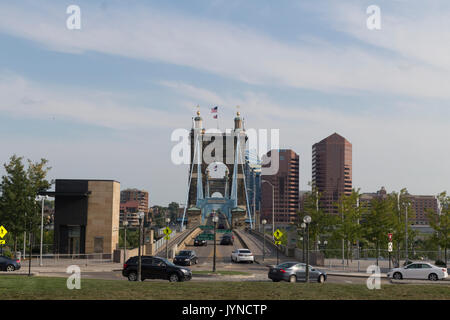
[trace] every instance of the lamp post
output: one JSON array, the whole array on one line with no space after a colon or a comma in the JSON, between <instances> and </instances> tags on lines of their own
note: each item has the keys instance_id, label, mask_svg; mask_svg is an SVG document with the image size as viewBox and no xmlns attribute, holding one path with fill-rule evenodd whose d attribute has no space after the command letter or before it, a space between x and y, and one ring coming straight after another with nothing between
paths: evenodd
<instances>
[{"instance_id":1,"label":"lamp post","mask_svg":"<svg viewBox=\"0 0 450 320\"><path fill-rule=\"evenodd\" d=\"M408 227L408 209L409 203L405 204L405 265L409 264L408 263Z\"/></svg>"},{"instance_id":2,"label":"lamp post","mask_svg":"<svg viewBox=\"0 0 450 320\"><path fill-rule=\"evenodd\" d=\"M128 221L126 219L123 221L124 231L124 264L127 260L127 256L126 252L127 248L127 231Z\"/></svg>"},{"instance_id":3,"label":"lamp post","mask_svg":"<svg viewBox=\"0 0 450 320\"><path fill-rule=\"evenodd\" d=\"M265 226L267 222L266 218L265 220L264 218L261 223L262 223L263 227L263 255L262 259L264 262L265 256Z\"/></svg>"},{"instance_id":4,"label":"lamp post","mask_svg":"<svg viewBox=\"0 0 450 320\"><path fill-rule=\"evenodd\" d=\"M266 180L261 180L261 183L267 182L270 186L271 184L272 190L272 236L274 240L274 231L275 233L274 224L274 192L275 188L273 184L270 182Z\"/></svg>"},{"instance_id":5,"label":"lamp post","mask_svg":"<svg viewBox=\"0 0 450 320\"><path fill-rule=\"evenodd\" d=\"M307 243L306 248L307 246L306 263L306 283L310 282L309 281L309 225L311 222L311 217L308 215L306 215L303 219L303 221L306 225L306 233Z\"/></svg>"},{"instance_id":6,"label":"lamp post","mask_svg":"<svg viewBox=\"0 0 450 320\"><path fill-rule=\"evenodd\" d=\"M40 199L42 201L41 204L41 227L40 246L40 261L39 265L42 266L43 266L42 256L43 254L43 224L44 208L45 200L49 199L48 198L48 196L41 196Z\"/></svg>"},{"instance_id":7,"label":"lamp post","mask_svg":"<svg viewBox=\"0 0 450 320\"><path fill-rule=\"evenodd\" d=\"M138 212L139 224L139 237L138 256L138 281L141 281L141 264L142 266L141 259L142 261L141 253L142 235L142 228L144 213L142 212Z\"/></svg>"},{"instance_id":8,"label":"lamp post","mask_svg":"<svg viewBox=\"0 0 450 320\"><path fill-rule=\"evenodd\" d=\"M218 221L218 216L214 215L212 219L212 220L214 224L214 247L213 264L213 272L217 271L216 270L216 225Z\"/></svg>"},{"instance_id":9,"label":"lamp post","mask_svg":"<svg viewBox=\"0 0 450 320\"><path fill-rule=\"evenodd\" d=\"M303 249L302 250L302 262L305 263L305 239L306 241L305 236L305 231L306 225L303 221L301 224L301 226L303 235L302 240Z\"/></svg>"},{"instance_id":10,"label":"lamp post","mask_svg":"<svg viewBox=\"0 0 450 320\"><path fill-rule=\"evenodd\" d=\"M166 259L168 259L168 241L169 243L168 235L166 235ZM167 229L170 222L170 218L166 218L165 220L166 224Z\"/></svg>"}]
</instances>

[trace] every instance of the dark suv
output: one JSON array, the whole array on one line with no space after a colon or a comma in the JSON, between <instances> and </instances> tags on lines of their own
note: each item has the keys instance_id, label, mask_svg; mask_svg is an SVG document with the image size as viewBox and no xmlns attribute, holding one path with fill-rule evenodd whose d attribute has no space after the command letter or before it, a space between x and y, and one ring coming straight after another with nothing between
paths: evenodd
<instances>
[{"instance_id":1,"label":"dark suv","mask_svg":"<svg viewBox=\"0 0 450 320\"><path fill-rule=\"evenodd\" d=\"M177 266L172 263L165 258L149 256L141 256L141 280L150 279L160 279L169 280L170 282L185 281L192 279L192 274L191 270ZM128 278L129 281L137 281L138 261L138 257L136 256L127 260L123 267L122 274L123 276Z\"/></svg>"},{"instance_id":2,"label":"dark suv","mask_svg":"<svg viewBox=\"0 0 450 320\"><path fill-rule=\"evenodd\" d=\"M177 265L188 265L197 264L198 262L198 258L194 250L182 250L177 254L173 260L173 263Z\"/></svg>"},{"instance_id":3,"label":"dark suv","mask_svg":"<svg viewBox=\"0 0 450 320\"><path fill-rule=\"evenodd\" d=\"M197 236L194 240L194 246L207 246L207 240L203 240L201 239Z\"/></svg>"}]
</instances>

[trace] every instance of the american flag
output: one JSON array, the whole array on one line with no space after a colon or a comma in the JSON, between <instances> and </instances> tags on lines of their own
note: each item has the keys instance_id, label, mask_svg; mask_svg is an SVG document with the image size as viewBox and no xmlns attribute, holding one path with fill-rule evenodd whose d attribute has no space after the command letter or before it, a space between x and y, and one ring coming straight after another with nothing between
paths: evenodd
<instances>
[{"instance_id":1,"label":"american flag","mask_svg":"<svg viewBox=\"0 0 450 320\"><path fill-rule=\"evenodd\" d=\"M211 113L217 113L218 111L218 106L213 107L215 108L211 108Z\"/></svg>"}]
</instances>

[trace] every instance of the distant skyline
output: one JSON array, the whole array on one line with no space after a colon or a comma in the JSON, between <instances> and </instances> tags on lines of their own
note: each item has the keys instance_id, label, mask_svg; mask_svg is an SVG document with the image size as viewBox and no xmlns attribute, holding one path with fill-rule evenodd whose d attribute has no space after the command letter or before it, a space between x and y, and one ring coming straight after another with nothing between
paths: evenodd
<instances>
[{"instance_id":1,"label":"distant skyline","mask_svg":"<svg viewBox=\"0 0 450 320\"><path fill-rule=\"evenodd\" d=\"M385 186L388 192L406 187L411 194L434 195L450 188L450 80L450 2L446 0L419 1L387 0L375 1L381 9L382 29L371 31L366 28L366 8L375 3L366 0L332 1L293 0L280 3L266 0L162 1L113 0L44 1L18 0L0 3L0 163L5 163L13 153L34 160L45 158L51 162L50 179L113 179L121 182L121 189L136 188L148 190L150 204L166 205L172 201L184 203L187 190L188 169L186 165L174 166L170 160L170 152L175 143L170 141L171 132L179 127L189 129L198 103L206 128L215 128L217 123L210 113L212 107L219 106L218 118L221 129L232 128L237 104L248 128L280 129L280 148L293 150L300 155L300 190L307 190L311 175L311 146L335 132L353 144L353 187L365 192L374 192ZM81 7L81 30L68 30L66 9L71 3Z\"/></svg>"}]
</instances>

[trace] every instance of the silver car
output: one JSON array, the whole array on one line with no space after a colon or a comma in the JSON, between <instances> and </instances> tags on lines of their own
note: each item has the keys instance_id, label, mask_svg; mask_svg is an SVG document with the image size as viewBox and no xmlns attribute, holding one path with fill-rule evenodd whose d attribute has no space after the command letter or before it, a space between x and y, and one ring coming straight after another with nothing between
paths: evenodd
<instances>
[{"instance_id":1,"label":"silver car","mask_svg":"<svg viewBox=\"0 0 450 320\"><path fill-rule=\"evenodd\" d=\"M290 262L285 262L270 268L268 276L272 281L277 282L281 281L298 282L306 282L306 263ZM327 277L325 272L309 265L309 281L312 281L322 283L326 281Z\"/></svg>"}]
</instances>

